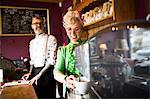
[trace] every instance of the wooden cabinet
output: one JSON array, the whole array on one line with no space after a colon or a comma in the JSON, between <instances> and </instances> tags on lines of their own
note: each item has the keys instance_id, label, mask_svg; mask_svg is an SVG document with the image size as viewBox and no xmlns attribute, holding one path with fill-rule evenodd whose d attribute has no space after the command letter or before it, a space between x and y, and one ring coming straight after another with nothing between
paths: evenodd
<instances>
[{"instance_id":1,"label":"wooden cabinet","mask_svg":"<svg viewBox=\"0 0 150 99\"><path fill-rule=\"evenodd\" d=\"M81 11L82 10L91 3L97 0L73 0L73 8L76 10Z\"/></svg>"},{"instance_id":2,"label":"wooden cabinet","mask_svg":"<svg viewBox=\"0 0 150 99\"><path fill-rule=\"evenodd\" d=\"M83 20L84 26L88 26L96 23L106 19L111 18L113 17L113 21L114 19L115 18L113 14L114 12L114 1L112 0L100 0L102 1L98 0L84 0L75 6L76 3L74 3L74 9L80 11L81 11L81 16Z\"/></svg>"},{"instance_id":3,"label":"wooden cabinet","mask_svg":"<svg viewBox=\"0 0 150 99\"><path fill-rule=\"evenodd\" d=\"M0 99L38 99L36 95L35 91L32 85L25 84L23 85L18 85L6 87L4 87L1 94L0 95Z\"/></svg>"},{"instance_id":4,"label":"wooden cabinet","mask_svg":"<svg viewBox=\"0 0 150 99\"><path fill-rule=\"evenodd\" d=\"M96 32L104 29L118 23L123 22L134 19L135 17L134 4L134 0L73 0L73 9L81 12L81 16L84 23L85 28L88 30L88 38L94 35ZM87 35L87 34L83 34L86 35Z\"/></svg>"}]
</instances>

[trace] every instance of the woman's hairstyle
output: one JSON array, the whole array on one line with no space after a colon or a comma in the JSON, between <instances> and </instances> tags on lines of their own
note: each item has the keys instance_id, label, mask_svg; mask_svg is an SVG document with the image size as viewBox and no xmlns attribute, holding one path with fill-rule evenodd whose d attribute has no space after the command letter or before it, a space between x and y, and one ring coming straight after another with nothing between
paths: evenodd
<instances>
[{"instance_id":1,"label":"woman's hairstyle","mask_svg":"<svg viewBox=\"0 0 150 99\"><path fill-rule=\"evenodd\" d=\"M63 17L63 25L64 27L69 23L73 24L77 22L81 23L81 27L83 25L82 21L81 21L79 12L77 11L73 11L71 7L69 7L67 12Z\"/></svg>"}]
</instances>

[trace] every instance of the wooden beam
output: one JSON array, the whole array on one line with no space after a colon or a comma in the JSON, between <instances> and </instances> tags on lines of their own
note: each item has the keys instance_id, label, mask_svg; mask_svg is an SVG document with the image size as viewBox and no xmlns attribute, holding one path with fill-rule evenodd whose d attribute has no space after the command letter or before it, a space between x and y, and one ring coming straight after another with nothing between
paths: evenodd
<instances>
[{"instance_id":1,"label":"wooden beam","mask_svg":"<svg viewBox=\"0 0 150 99\"><path fill-rule=\"evenodd\" d=\"M42 2L53 3L57 3L65 1L63 0L24 0L27 1L31 1L38 2Z\"/></svg>"}]
</instances>

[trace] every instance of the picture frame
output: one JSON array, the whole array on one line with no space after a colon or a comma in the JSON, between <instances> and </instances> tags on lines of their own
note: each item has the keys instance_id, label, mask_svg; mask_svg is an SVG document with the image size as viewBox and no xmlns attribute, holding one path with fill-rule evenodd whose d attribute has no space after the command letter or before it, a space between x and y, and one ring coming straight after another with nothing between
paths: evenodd
<instances>
[{"instance_id":1,"label":"picture frame","mask_svg":"<svg viewBox=\"0 0 150 99\"><path fill-rule=\"evenodd\" d=\"M5 6L0 6L0 13L1 11L0 18L0 36L29 36L34 35L34 33L31 27L31 23L33 15L34 16L39 16L43 18L44 24L44 30L49 34L50 34L49 11L49 9L45 8L38 8L22 7Z\"/></svg>"}]
</instances>

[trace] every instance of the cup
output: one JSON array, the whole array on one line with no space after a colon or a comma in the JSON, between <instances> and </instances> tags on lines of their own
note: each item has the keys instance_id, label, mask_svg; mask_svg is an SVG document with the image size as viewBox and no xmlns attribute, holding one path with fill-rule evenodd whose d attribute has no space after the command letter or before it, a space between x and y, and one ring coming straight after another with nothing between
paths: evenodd
<instances>
[{"instance_id":1,"label":"cup","mask_svg":"<svg viewBox=\"0 0 150 99\"><path fill-rule=\"evenodd\" d=\"M80 77L76 79L74 83L75 85L75 91L78 91L80 95L81 94L87 94L90 88L90 80L85 77Z\"/></svg>"}]
</instances>

